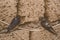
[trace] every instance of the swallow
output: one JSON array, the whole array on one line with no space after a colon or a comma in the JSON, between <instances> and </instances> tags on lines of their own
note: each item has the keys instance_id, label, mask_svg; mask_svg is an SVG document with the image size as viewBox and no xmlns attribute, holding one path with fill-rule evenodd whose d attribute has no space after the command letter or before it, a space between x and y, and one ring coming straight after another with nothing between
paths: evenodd
<instances>
[{"instance_id":1,"label":"swallow","mask_svg":"<svg viewBox=\"0 0 60 40\"><path fill-rule=\"evenodd\" d=\"M17 26L20 22L20 16L18 15L14 18L13 18L11 23L10 24L9 26L8 24L7 31L8 32L9 32Z\"/></svg>"},{"instance_id":2,"label":"swallow","mask_svg":"<svg viewBox=\"0 0 60 40\"><path fill-rule=\"evenodd\" d=\"M49 22L46 18L42 17L42 18L38 20L41 20L41 24L43 28L56 35L57 35L55 31L52 27Z\"/></svg>"}]
</instances>

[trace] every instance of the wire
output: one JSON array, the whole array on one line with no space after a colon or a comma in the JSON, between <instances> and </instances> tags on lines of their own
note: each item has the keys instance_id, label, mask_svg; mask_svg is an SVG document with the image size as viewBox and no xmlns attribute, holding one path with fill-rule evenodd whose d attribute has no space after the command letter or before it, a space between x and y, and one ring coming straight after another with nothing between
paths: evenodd
<instances>
[{"instance_id":1,"label":"wire","mask_svg":"<svg viewBox=\"0 0 60 40\"><path fill-rule=\"evenodd\" d=\"M0 21L1 22L8 25L10 24L1 20Z\"/></svg>"}]
</instances>

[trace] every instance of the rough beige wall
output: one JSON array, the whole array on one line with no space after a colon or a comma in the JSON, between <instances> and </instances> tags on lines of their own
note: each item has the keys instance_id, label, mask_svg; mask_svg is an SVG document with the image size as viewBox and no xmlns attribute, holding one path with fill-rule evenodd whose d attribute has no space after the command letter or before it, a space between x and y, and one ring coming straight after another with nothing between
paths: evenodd
<instances>
[{"instance_id":1,"label":"rough beige wall","mask_svg":"<svg viewBox=\"0 0 60 40\"><path fill-rule=\"evenodd\" d=\"M14 0L10 1L12 0L0 0L0 20L5 21L5 22L10 23L10 22L15 15L17 11L16 7L16 3L18 3Z\"/></svg>"},{"instance_id":2,"label":"rough beige wall","mask_svg":"<svg viewBox=\"0 0 60 40\"><path fill-rule=\"evenodd\" d=\"M19 31L15 31L7 34L0 34L0 40L29 40L29 31L25 30L17 30Z\"/></svg>"},{"instance_id":3,"label":"rough beige wall","mask_svg":"<svg viewBox=\"0 0 60 40\"><path fill-rule=\"evenodd\" d=\"M31 35L30 39L33 40L60 40L60 26L59 28L60 24L54 26L53 27L57 33L58 35L59 36L54 35L48 31L44 29L42 29L35 31L29 31L31 32L30 35Z\"/></svg>"},{"instance_id":4,"label":"rough beige wall","mask_svg":"<svg viewBox=\"0 0 60 40\"><path fill-rule=\"evenodd\" d=\"M49 19L51 22L57 20L58 19L58 15L60 15L60 2L59 4L60 1L58 0L46 0L46 13L47 11L46 15L48 15Z\"/></svg>"},{"instance_id":5,"label":"rough beige wall","mask_svg":"<svg viewBox=\"0 0 60 40\"><path fill-rule=\"evenodd\" d=\"M17 12L16 6L17 4L18 3L14 0L10 1L12 0L0 0L0 28L1 26L0 30L7 27L6 23L7 24L9 24L11 21L15 16ZM1 21L2 19L2 23Z\"/></svg>"},{"instance_id":6,"label":"rough beige wall","mask_svg":"<svg viewBox=\"0 0 60 40\"><path fill-rule=\"evenodd\" d=\"M23 22L36 21L38 21L38 18L43 16L44 12L44 6L43 8L44 4L44 0L37 0L39 1L35 0L19 0L20 5L19 6L19 13L21 16L25 16L25 18Z\"/></svg>"},{"instance_id":7,"label":"rough beige wall","mask_svg":"<svg viewBox=\"0 0 60 40\"><path fill-rule=\"evenodd\" d=\"M22 30L18 30L14 31L11 33L4 34L0 34L0 40L54 40L60 40L60 30L59 32L60 28L60 24L54 27L53 27L57 33L59 35L57 36L56 36L44 29L39 22L39 17L42 17L45 11L44 4L45 6L44 0L37 0L39 1L35 0L19 0L19 11L18 9L19 13L20 16L25 16L23 20L23 18L21 19L23 24L24 23L26 24L16 26L20 29L20 28L24 28ZM6 24L4 23L8 23L8 25L11 21L15 16L17 12L17 6L16 8L17 2L17 0L11 0L13 1L9 0L0 0L0 20L2 20L3 22L0 21L0 30L9 26ZM46 12L47 12L46 15L47 17L48 15L49 19L51 22L57 20L60 15L60 0L45 0L46 2L46 6L47 4L46 9L47 7ZM30 38L30 36L29 31L30 33L29 29L30 30L32 31L31 35L31 39ZM31 30L34 29L37 29L35 30ZM27 29L29 30L24 30ZM37 22L36 23L36 21L37 21ZM39 30L38 31L38 29L39 29ZM31 29L31 28L32 28L32 29Z\"/></svg>"}]
</instances>

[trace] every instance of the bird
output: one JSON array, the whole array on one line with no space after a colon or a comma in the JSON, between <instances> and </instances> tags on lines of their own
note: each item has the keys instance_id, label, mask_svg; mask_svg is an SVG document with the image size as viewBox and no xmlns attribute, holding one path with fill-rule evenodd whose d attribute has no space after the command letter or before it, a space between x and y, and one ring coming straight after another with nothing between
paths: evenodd
<instances>
[{"instance_id":1,"label":"bird","mask_svg":"<svg viewBox=\"0 0 60 40\"><path fill-rule=\"evenodd\" d=\"M38 19L42 21L41 22L42 27L55 35L57 35L57 34L50 24L49 20L46 19L48 18L42 17Z\"/></svg>"},{"instance_id":2,"label":"bird","mask_svg":"<svg viewBox=\"0 0 60 40\"><path fill-rule=\"evenodd\" d=\"M20 15L17 15L17 16L13 18L11 22L8 26L7 29L7 34L9 32L17 26L20 22Z\"/></svg>"}]
</instances>

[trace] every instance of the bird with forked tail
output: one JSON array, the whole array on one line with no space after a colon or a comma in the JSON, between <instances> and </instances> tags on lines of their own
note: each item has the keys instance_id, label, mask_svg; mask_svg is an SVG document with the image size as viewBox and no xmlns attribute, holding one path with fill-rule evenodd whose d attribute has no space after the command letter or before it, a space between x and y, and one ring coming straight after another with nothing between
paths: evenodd
<instances>
[{"instance_id":1,"label":"bird with forked tail","mask_svg":"<svg viewBox=\"0 0 60 40\"><path fill-rule=\"evenodd\" d=\"M55 35L57 35L57 34L50 24L48 20L46 18L43 17L38 20L41 20L41 23L42 27L50 32Z\"/></svg>"},{"instance_id":2,"label":"bird with forked tail","mask_svg":"<svg viewBox=\"0 0 60 40\"><path fill-rule=\"evenodd\" d=\"M20 23L20 15L17 15L16 17L12 19L12 21L8 27L7 30L7 32L11 32L9 31L13 29Z\"/></svg>"}]
</instances>

